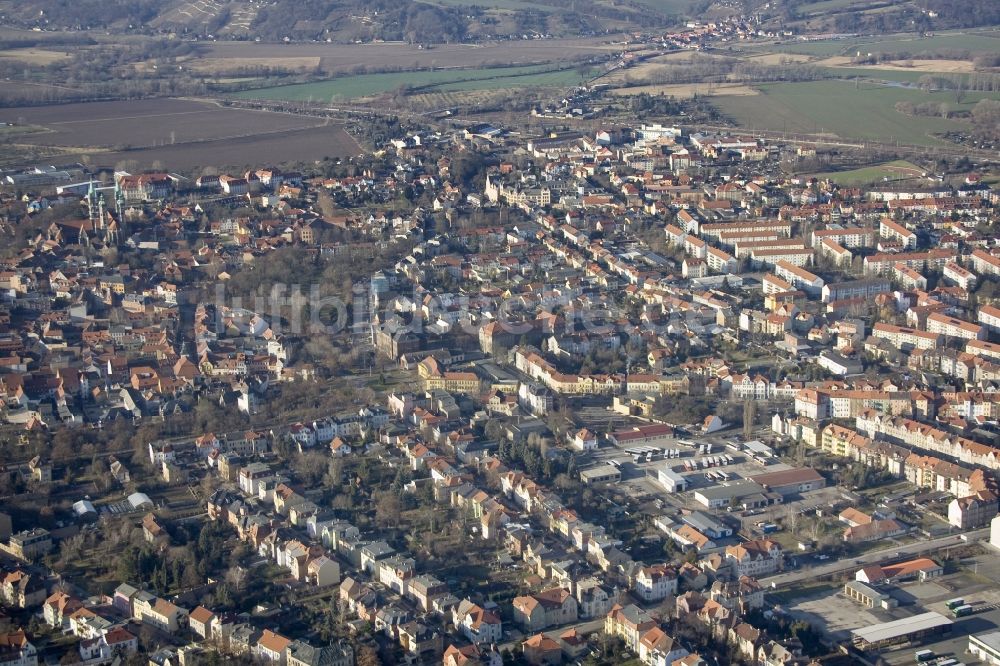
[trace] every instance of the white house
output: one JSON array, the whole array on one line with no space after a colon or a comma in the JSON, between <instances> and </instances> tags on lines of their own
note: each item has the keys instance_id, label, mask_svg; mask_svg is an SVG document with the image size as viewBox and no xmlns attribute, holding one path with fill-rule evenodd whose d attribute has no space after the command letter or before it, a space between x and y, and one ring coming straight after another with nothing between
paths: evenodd
<instances>
[{"instance_id":1,"label":"white house","mask_svg":"<svg viewBox=\"0 0 1000 666\"><path fill-rule=\"evenodd\" d=\"M702 431L706 434L716 432L723 429L725 426L724 422L716 415L710 415L703 421Z\"/></svg>"},{"instance_id":2,"label":"white house","mask_svg":"<svg viewBox=\"0 0 1000 666\"><path fill-rule=\"evenodd\" d=\"M572 442L574 449L581 451L590 451L598 449L598 436L586 428L584 428L575 433Z\"/></svg>"},{"instance_id":3,"label":"white house","mask_svg":"<svg viewBox=\"0 0 1000 666\"><path fill-rule=\"evenodd\" d=\"M669 595L677 593L678 580L674 569L664 564L660 564L642 568L637 575L635 581L635 591L639 597L648 602L663 600Z\"/></svg>"},{"instance_id":4,"label":"white house","mask_svg":"<svg viewBox=\"0 0 1000 666\"><path fill-rule=\"evenodd\" d=\"M487 610L468 600L463 600L452 610L453 623L470 642L477 644L484 643L488 644L499 643L502 636L502 625L501 620L495 612Z\"/></svg>"}]
</instances>

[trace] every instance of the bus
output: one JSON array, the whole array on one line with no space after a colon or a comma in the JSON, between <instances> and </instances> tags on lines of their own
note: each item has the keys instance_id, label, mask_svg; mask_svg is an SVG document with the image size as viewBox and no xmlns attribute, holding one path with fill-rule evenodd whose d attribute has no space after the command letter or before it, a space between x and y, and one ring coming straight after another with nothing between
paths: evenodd
<instances>
[{"instance_id":1,"label":"bus","mask_svg":"<svg viewBox=\"0 0 1000 666\"><path fill-rule=\"evenodd\" d=\"M952 609L953 615L957 618L964 617L972 614L974 610L972 606L968 604L963 604Z\"/></svg>"},{"instance_id":2,"label":"bus","mask_svg":"<svg viewBox=\"0 0 1000 666\"><path fill-rule=\"evenodd\" d=\"M935 651L928 649L923 649L915 652L915 658L917 663L928 662L936 657Z\"/></svg>"},{"instance_id":3,"label":"bus","mask_svg":"<svg viewBox=\"0 0 1000 666\"><path fill-rule=\"evenodd\" d=\"M965 605L965 601L964 598L956 598L946 602L946 605L949 610L952 610L960 606Z\"/></svg>"}]
</instances>

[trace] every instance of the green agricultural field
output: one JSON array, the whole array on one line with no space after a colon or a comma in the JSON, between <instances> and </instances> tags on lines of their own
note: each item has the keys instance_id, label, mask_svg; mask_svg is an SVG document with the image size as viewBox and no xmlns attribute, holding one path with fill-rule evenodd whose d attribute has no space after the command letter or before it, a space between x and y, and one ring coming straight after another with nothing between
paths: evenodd
<instances>
[{"instance_id":1,"label":"green agricultural field","mask_svg":"<svg viewBox=\"0 0 1000 666\"><path fill-rule=\"evenodd\" d=\"M845 38L843 39L829 39L809 41L796 41L765 45L752 49L764 53L771 52L778 53L790 53L825 57L839 55L861 43L861 40L854 38Z\"/></svg>"},{"instance_id":2,"label":"green agricultural field","mask_svg":"<svg viewBox=\"0 0 1000 666\"><path fill-rule=\"evenodd\" d=\"M468 70L456 69L385 73L342 77L313 83L297 84L242 91L233 96L243 99L270 99L294 101L311 101L344 100L375 95L395 90L405 86L411 88L434 88L438 90L474 90L490 88L558 84L541 82L556 80L565 81L559 85L577 85L582 79L575 69L553 70L537 66L522 66Z\"/></svg>"},{"instance_id":3,"label":"green agricultural field","mask_svg":"<svg viewBox=\"0 0 1000 666\"><path fill-rule=\"evenodd\" d=\"M920 176L923 170L910 162L903 160L898 160L885 163L847 171L819 173L812 176L822 180L828 179L842 186L849 187L855 187L888 181L903 180Z\"/></svg>"},{"instance_id":4,"label":"green agricultural field","mask_svg":"<svg viewBox=\"0 0 1000 666\"><path fill-rule=\"evenodd\" d=\"M981 98L1000 99L1000 94L969 93L961 104L956 103L954 95L946 92L929 93L921 90L868 83L862 83L858 88L854 82L840 80L828 80L819 82L770 84L757 86L762 94L755 96L720 96L711 100L721 111L745 128L802 133L826 133L845 138L933 146L946 144L932 135L965 127L960 121L934 117L907 117L894 109L896 102L907 101L917 104L928 101L946 103L953 110L970 110Z\"/></svg>"},{"instance_id":5,"label":"green agricultural field","mask_svg":"<svg viewBox=\"0 0 1000 666\"><path fill-rule=\"evenodd\" d=\"M1000 52L1000 32L970 32L968 33L944 33L926 37L921 37L913 35L903 35L885 40L872 40L859 44L859 48L871 53L890 53L904 51L917 52L944 49L954 49L967 50L972 52L991 51Z\"/></svg>"},{"instance_id":6,"label":"green agricultural field","mask_svg":"<svg viewBox=\"0 0 1000 666\"><path fill-rule=\"evenodd\" d=\"M859 51L863 53L893 53L905 51L912 53L928 52L943 49L958 49L979 52L1000 51L1000 31L979 31L978 32L942 33L924 37L914 34L898 34L879 39L872 37L858 37L801 42L796 41L760 47L760 51L795 53L819 56L852 55Z\"/></svg>"},{"instance_id":7,"label":"green agricultural field","mask_svg":"<svg viewBox=\"0 0 1000 666\"><path fill-rule=\"evenodd\" d=\"M427 88L428 92L453 92L498 89L525 87L568 87L578 85L590 78L594 72L590 71L583 76L575 69L567 69L518 75L504 76L487 79L480 79L441 84Z\"/></svg>"}]
</instances>

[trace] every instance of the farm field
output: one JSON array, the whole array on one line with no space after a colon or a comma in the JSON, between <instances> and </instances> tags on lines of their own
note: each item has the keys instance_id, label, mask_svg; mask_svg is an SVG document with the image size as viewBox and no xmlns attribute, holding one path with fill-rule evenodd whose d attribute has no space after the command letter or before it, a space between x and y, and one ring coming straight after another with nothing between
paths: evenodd
<instances>
[{"instance_id":1,"label":"farm field","mask_svg":"<svg viewBox=\"0 0 1000 666\"><path fill-rule=\"evenodd\" d=\"M813 174L813 177L820 179L828 179L842 186L854 187L887 181L902 180L921 176L923 169L905 160L894 161L862 168L844 171Z\"/></svg>"},{"instance_id":2,"label":"farm field","mask_svg":"<svg viewBox=\"0 0 1000 666\"><path fill-rule=\"evenodd\" d=\"M693 84L678 84L648 85L618 88L611 91L616 96L629 96L643 94L672 96L678 98L690 98L696 95L741 97L759 95L758 91L747 85L735 83L697 83Z\"/></svg>"},{"instance_id":3,"label":"farm field","mask_svg":"<svg viewBox=\"0 0 1000 666\"><path fill-rule=\"evenodd\" d=\"M743 127L787 132L831 134L842 138L904 143L927 146L946 145L932 134L963 128L963 124L956 120L927 117L908 117L896 111L893 105L902 101L917 103L930 101L947 103L952 110L969 110L982 98L999 99L1000 95L969 93L962 104L955 103L954 96L943 92L931 93L909 88L864 84L857 88L853 82L838 80L816 82L767 84L756 87L762 94L755 96L719 96L713 101L721 111Z\"/></svg>"},{"instance_id":4,"label":"farm field","mask_svg":"<svg viewBox=\"0 0 1000 666\"><path fill-rule=\"evenodd\" d=\"M858 5L863 9L866 3L862 0L820 0L816 2L811 2L803 5L801 9L803 14L810 15L828 12L832 10L845 9L854 5Z\"/></svg>"},{"instance_id":5,"label":"farm field","mask_svg":"<svg viewBox=\"0 0 1000 666\"><path fill-rule=\"evenodd\" d=\"M685 15L689 13L693 4L693 0L634 0L639 4L663 13L668 14Z\"/></svg>"},{"instance_id":6,"label":"farm field","mask_svg":"<svg viewBox=\"0 0 1000 666\"><path fill-rule=\"evenodd\" d=\"M905 51L915 54L942 49L959 49L974 52L1000 51L1000 31L971 31L942 33L926 37L920 37L913 34L888 35L881 38L874 36L864 36L803 42L790 42L759 47L761 51L795 53L818 56L855 55L859 51L863 53L889 53Z\"/></svg>"},{"instance_id":7,"label":"farm field","mask_svg":"<svg viewBox=\"0 0 1000 666\"><path fill-rule=\"evenodd\" d=\"M181 170L212 163L241 164L259 161L262 155L275 162L296 159L315 159L327 156L356 154L360 150L352 138L338 125L329 125L322 119L259 111L225 108L212 103L177 99L152 99L137 101L105 102L0 109L0 122L29 123L43 130L14 138L22 147L36 146L41 154L51 154L54 149L67 156L89 155L95 163L112 165L121 160L135 161L140 169L161 161L163 168Z\"/></svg>"},{"instance_id":8,"label":"farm field","mask_svg":"<svg viewBox=\"0 0 1000 666\"><path fill-rule=\"evenodd\" d=\"M152 99L139 101L100 102L0 110L0 122L22 122L26 120L50 130L31 137L34 144L69 147L142 147L232 138L248 134L274 133L319 125L323 120L283 114L223 108L211 103L172 99Z\"/></svg>"},{"instance_id":9,"label":"farm field","mask_svg":"<svg viewBox=\"0 0 1000 666\"><path fill-rule=\"evenodd\" d=\"M353 138L339 125L326 125L261 136L249 136L223 141L210 141L181 145L170 145L132 151L89 154L93 163L108 166L122 165L127 168L145 169L156 168L173 171L197 172L200 167L215 166L237 170L253 165L316 161L328 157L345 157L360 154L361 149Z\"/></svg>"},{"instance_id":10,"label":"farm field","mask_svg":"<svg viewBox=\"0 0 1000 666\"><path fill-rule=\"evenodd\" d=\"M933 73L925 72L878 69L871 67L830 67L825 70L831 77L843 79L853 79L857 77L864 79L870 79L903 83L915 83L921 78Z\"/></svg>"},{"instance_id":11,"label":"farm field","mask_svg":"<svg viewBox=\"0 0 1000 666\"><path fill-rule=\"evenodd\" d=\"M445 6L465 7L474 5L488 9L513 10L532 10L546 12L553 11L553 7L547 6L545 2L530 2L526 0L480 0L476 1L468 0L428 0L428 4L434 4Z\"/></svg>"},{"instance_id":12,"label":"farm field","mask_svg":"<svg viewBox=\"0 0 1000 666\"><path fill-rule=\"evenodd\" d=\"M903 71L927 73L968 73L974 71L973 63L968 60L930 59L915 59L904 61L888 62L862 66L871 69L891 71ZM849 56L835 56L812 63L818 66L837 67L854 67Z\"/></svg>"},{"instance_id":13,"label":"farm field","mask_svg":"<svg viewBox=\"0 0 1000 666\"><path fill-rule=\"evenodd\" d=\"M39 48L20 48L18 49L12 49L0 50L0 58L18 60L32 64L43 65L47 65L67 59L71 56L65 51L41 49Z\"/></svg>"},{"instance_id":14,"label":"farm field","mask_svg":"<svg viewBox=\"0 0 1000 666\"><path fill-rule=\"evenodd\" d=\"M452 67L471 68L490 66L535 64L548 62L569 61L596 56L605 56L623 49L622 45L610 43L609 38L593 39L566 39L532 40L490 43L482 46L463 44L439 45L426 49L404 43L389 43L346 45L338 44L270 44L247 42L220 42L206 45L200 59L208 59L216 69L226 67L234 68L257 62L261 59L306 58L320 57L320 69L327 73L357 72L360 67L375 70L394 68L409 70ZM192 66L197 67L198 59L193 59Z\"/></svg>"},{"instance_id":15,"label":"farm field","mask_svg":"<svg viewBox=\"0 0 1000 666\"><path fill-rule=\"evenodd\" d=\"M420 93L407 96L406 105L418 111L435 111L457 106L482 104L489 105L505 98L511 93L506 90L481 90L477 91L441 92Z\"/></svg>"},{"instance_id":16,"label":"farm field","mask_svg":"<svg viewBox=\"0 0 1000 666\"><path fill-rule=\"evenodd\" d=\"M280 99L292 101L326 101L336 99L352 99L370 96L392 91L403 86L450 91L493 89L539 85L573 85L581 82L581 76L573 68L550 72L545 67L530 66L471 70L458 69L361 75L344 77L327 81L281 86L237 92L234 97L245 99Z\"/></svg>"},{"instance_id":17,"label":"farm field","mask_svg":"<svg viewBox=\"0 0 1000 666\"><path fill-rule=\"evenodd\" d=\"M590 75L582 75L573 68L560 70L546 71L523 75L500 76L495 78L448 83L432 86L429 90L447 92L501 89L534 86L541 87L567 87L581 84L588 79Z\"/></svg>"}]
</instances>

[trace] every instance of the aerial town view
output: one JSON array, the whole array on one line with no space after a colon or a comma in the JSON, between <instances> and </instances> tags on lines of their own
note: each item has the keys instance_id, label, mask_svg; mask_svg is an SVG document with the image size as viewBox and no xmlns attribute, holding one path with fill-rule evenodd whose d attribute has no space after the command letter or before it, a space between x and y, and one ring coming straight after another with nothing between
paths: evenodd
<instances>
[{"instance_id":1,"label":"aerial town view","mask_svg":"<svg viewBox=\"0 0 1000 666\"><path fill-rule=\"evenodd\" d=\"M867 666L1000 664L1000 0L0 0L0 666L393 666Z\"/></svg>"}]
</instances>

